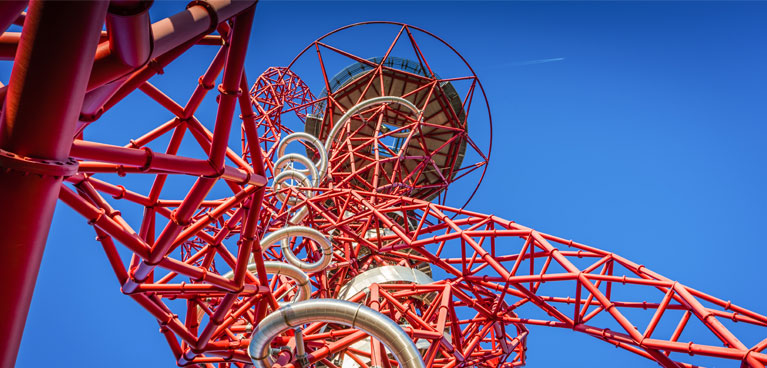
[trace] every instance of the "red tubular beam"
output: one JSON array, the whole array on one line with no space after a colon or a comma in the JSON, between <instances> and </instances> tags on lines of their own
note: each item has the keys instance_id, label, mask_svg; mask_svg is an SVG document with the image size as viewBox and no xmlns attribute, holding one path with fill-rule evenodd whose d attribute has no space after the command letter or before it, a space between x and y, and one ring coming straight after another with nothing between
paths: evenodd
<instances>
[{"instance_id":1,"label":"red tubular beam","mask_svg":"<svg viewBox=\"0 0 767 368\"><path fill-rule=\"evenodd\" d=\"M104 111L103 106L106 100L110 99L120 88L124 83L126 78L122 78L102 86L87 93L83 102L80 116L80 120L78 124L78 133L82 132L82 129L90 123L99 119Z\"/></svg>"},{"instance_id":2,"label":"red tubular beam","mask_svg":"<svg viewBox=\"0 0 767 368\"><path fill-rule=\"evenodd\" d=\"M167 122L157 127L135 140L131 140L129 144L123 147L130 148L138 148L142 147L160 136L177 127L183 122L177 118L173 118Z\"/></svg>"},{"instance_id":3,"label":"red tubular beam","mask_svg":"<svg viewBox=\"0 0 767 368\"><path fill-rule=\"evenodd\" d=\"M173 213L170 221L166 226L151 249L149 257L144 257L144 261L140 263L133 273L133 277L123 286L124 291L129 293L135 291L137 284L146 280L149 275L162 260L167 261L174 261L165 257L173 242L188 223L194 213L215 183L215 179L210 178L200 177L196 182L180 206ZM197 278L202 276L193 274L189 276ZM181 273L185 272L171 268L171 270ZM187 266L181 262L180 266Z\"/></svg>"},{"instance_id":4,"label":"red tubular beam","mask_svg":"<svg viewBox=\"0 0 767 368\"><path fill-rule=\"evenodd\" d=\"M137 167L143 170L154 169L165 172L187 174L191 175L213 177L218 174L208 161L155 152L147 149L140 149L128 148L87 141L75 140L72 144L71 153L73 157L103 161ZM266 177L252 174L243 170L226 166L221 172L221 178L243 185L248 184L258 186L266 185Z\"/></svg>"},{"instance_id":5,"label":"red tubular beam","mask_svg":"<svg viewBox=\"0 0 767 368\"><path fill-rule=\"evenodd\" d=\"M203 37L197 42L198 45L219 46L223 45L224 42L221 36L217 35L207 35Z\"/></svg>"},{"instance_id":6,"label":"red tubular beam","mask_svg":"<svg viewBox=\"0 0 767 368\"><path fill-rule=\"evenodd\" d=\"M740 314L746 315L763 323L767 323L767 317L763 316L751 311L733 304L727 300L727 302L691 288L687 287L685 288L693 295L699 298L713 303L720 306L726 310L731 310ZM644 267L643 270L647 270Z\"/></svg>"},{"instance_id":7,"label":"red tubular beam","mask_svg":"<svg viewBox=\"0 0 767 368\"><path fill-rule=\"evenodd\" d=\"M202 2L194 2L189 8L170 17L161 20L151 25L152 43L153 47L151 57L157 57L190 41L194 43L199 39L216 28L218 22L223 22L252 5L255 1L241 1L210 0ZM100 48L93 66L93 72L88 83L88 90L92 90L117 79L134 70L131 66L124 64L116 54L110 52L109 45Z\"/></svg>"},{"instance_id":8,"label":"red tubular beam","mask_svg":"<svg viewBox=\"0 0 767 368\"><path fill-rule=\"evenodd\" d=\"M27 0L6 0L1 2L0 3L0 34L4 33L12 23L13 25L19 16L26 7L28 2Z\"/></svg>"},{"instance_id":9,"label":"red tubular beam","mask_svg":"<svg viewBox=\"0 0 767 368\"><path fill-rule=\"evenodd\" d=\"M320 348L308 354L307 358L310 363L314 363L332 354L336 353L367 336L366 332L357 331L337 341L331 342ZM296 364L290 363L281 367L285 368L297 368Z\"/></svg>"},{"instance_id":10,"label":"red tubular beam","mask_svg":"<svg viewBox=\"0 0 767 368\"><path fill-rule=\"evenodd\" d=\"M228 53L228 46L225 45L221 47L206 71L198 80L198 84L184 108L182 117L186 119L191 118L198 107L209 90L213 89L215 80L223 68L227 53Z\"/></svg>"},{"instance_id":11,"label":"red tubular beam","mask_svg":"<svg viewBox=\"0 0 767 368\"><path fill-rule=\"evenodd\" d=\"M183 295L189 293L190 296L202 295L201 292L208 296L223 296L229 293L229 291L213 284L196 284L192 283L188 284L183 283L179 284L174 284L146 283L138 286L137 291L140 292L149 292L169 294L173 294L183 298ZM259 288L253 287L241 291L241 296L253 295L260 292Z\"/></svg>"},{"instance_id":12,"label":"red tubular beam","mask_svg":"<svg viewBox=\"0 0 767 368\"><path fill-rule=\"evenodd\" d=\"M160 331L166 339L168 343L175 358L178 359L181 357L182 351L181 347L172 330L160 324Z\"/></svg>"},{"instance_id":13,"label":"red tubular beam","mask_svg":"<svg viewBox=\"0 0 767 368\"><path fill-rule=\"evenodd\" d=\"M745 345L741 342L728 330L720 323L712 313L708 313L698 300L691 295L683 285L676 283L673 286L674 291L679 295L690 308L693 313L713 332L719 337L721 341L733 348L743 350L744 352L748 350Z\"/></svg>"},{"instance_id":14,"label":"red tubular beam","mask_svg":"<svg viewBox=\"0 0 767 368\"><path fill-rule=\"evenodd\" d=\"M234 110L238 95L249 91L240 89L240 80L242 76L247 47L255 10L254 5L235 17L231 39L222 79L222 83L219 87L220 96L211 148L209 154L209 160L215 169L220 169L224 166L225 154L228 147L229 136Z\"/></svg>"},{"instance_id":15,"label":"red tubular beam","mask_svg":"<svg viewBox=\"0 0 767 368\"><path fill-rule=\"evenodd\" d=\"M104 102L101 109L102 113L108 110L156 74L161 73L164 67L188 50L195 43L191 42L187 42L164 54L153 59L146 65L138 70L128 77L126 81L120 85L119 89Z\"/></svg>"},{"instance_id":16,"label":"red tubular beam","mask_svg":"<svg viewBox=\"0 0 767 368\"><path fill-rule=\"evenodd\" d=\"M206 226L219 218L230 209L237 205L246 199L246 197L253 193L256 187L252 186L247 187L212 210L208 214L205 218L199 220L184 230L174 241L172 245L171 250L180 245L185 241L194 236Z\"/></svg>"},{"instance_id":17,"label":"red tubular beam","mask_svg":"<svg viewBox=\"0 0 767 368\"><path fill-rule=\"evenodd\" d=\"M643 333L643 337L646 338L650 337L661 318L667 307L673 295L673 287L668 289L668 291L662 300L660 306L658 306L650 322Z\"/></svg>"},{"instance_id":18,"label":"red tubular beam","mask_svg":"<svg viewBox=\"0 0 767 368\"><path fill-rule=\"evenodd\" d=\"M113 241L109 235L98 227L95 228L97 235L97 240L101 243L109 262L113 269L120 285L122 285L128 278L128 274L117 251Z\"/></svg>"},{"instance_id":19,"label":"red tubular beam","mask_svg":"<svg viewBox=\"0 0 767 368\"><path fill-rule=\"evenodd\" d=\"M239 309L232 311L215 331L214 330L213 336L217 336L224 332L224 328L225 329L229 328L231 330L233 326L230 325L234 324L238 318L248 312L261 296L255 296L242 303L239 304ZM269 288L262 286L257 289L258 294L265 294L270 292ZM242 292L240 295L243 296Z\"/></svg>"},{"instance_id":20,"label":"red tubular beam","mask_svg":"<svg viewBox=\"0 0 767 368\"><path fill-rule=\"evenodd\" d=\"M260 246L253 246L260 243L258 238L255 235L257 228L260 211L265 191L264 188L259 188L255 194L249 206L245 223L241 231L242 244L238 253L238 260L248 260L247 254L254 252L253 256L257 266L259 281L262 285L266 285L267 281ZM263 159L261 153L259 138L256 128L249 94L243 91L248 91L247 80L245 73L243 71L240 81L240 88L243 93L239 97L239 104L248 140L248 144L251 151L254 172L258 175L265 176L265 170L263 166ZM247 270L247 261L243 262L241 261L235 266L233 280L236 285L241 285Z\"/></svg>"},{"instance_id":21,"label":"red tubular beam","mask_svg":"<svg viewBox=\"0 0 767 368\"><path fill-rule=\"evenodd\" d=\"M152 24L152 32L154 39L154 46L153 55L159 55L191 39L213 30L219 25L213 21L223 22L236 15L254 4L254 1L207 0L208 7L198 3L194 3L189 8L170 17L159 21Z\"/></svg>"},{"instance_id":22,"label":"red tubular beam","mask_svg":"<svg viewBox=\"0 0 767 368\"><path fill-rule=\"evenodd\" d=\"M738 360L743 360L747 352L739 349L688 343L667 341L652 339L645 339L641 345L660 350L669 350L673 352L677 352L717 357ZM749 356L753 357L763 365L767 362L767 355L764 354L751 352Z\"/></svg>"},{"instance_id":23,"label":"red tubular beam","mask_svg":"<svg viewBox=\"0 0 767 368\"><path fill-rule=\"evenodd\" d=\"M183 108L174 101L160 90L147 81L142 84L139 88L141 91L161 105L176 116L182 116L184 112Z\"/></svg>"},{"instance_id":24,"label":"red tubular beam","mask_svg":"<svg viewBox=\"0 0 767 368\"><path fill-rule=\"evenodd\" d=\"M90 177L86 180L97 190L110 195L115 199L124 199L145 206L151 206L152 204L146 196L127 190L121 186L117 186L94 178ZM75 183L86 179L80 174L67 179L67 181Z\"/></svg>"},{"instance_id":25,"label":"red tubular beam","mask_svg":"<svg viewBox=\"0 0 767 368\"><path fill-rule=\"evenodd\" d=\"M240 290L242 288L234 287L230 280L214 273L208 273L205 269L195 266L187 264L172 258L165 258L160 261L158 265L162 267L170 270L179 274L185 275L193 279L207 282L217 286L222 289L231 292L235 292ZM124 290L126 293L130 291ZM152 268L153 271L154 266Z\"/></svg>"},{"instance_id":26,"label":"red tubular beam","mask_svg":"<svg viewBox=\"0 0 767 368\"><path fill-rule=\"evenodd\" d=\"M82 196L88 199L108 216L122 228L124 232L137 239L141 239L127 222L122 217L120 212L113 209L108 203L88 181L83 181L75 185Z\"/></svg>"},{"instance_id":27,"label":"red tubular beam","mask_svg":"<svg viewBox=\"0 0 767 368\"><path fill-rule=\"evenodd\" d=\"M176 155L177 154L186 131L186 125L182 126L179 126L175 128L172 134L166 150L166 154ZM167 179L167 175L157 175L153 183L148 195L149 200L156 204ZM144 222L154 223L154 218L151 216L144 218Z\"/></svg>"},{"instance_id":28,"label":"red tubular beam","mask_svg":"<svg viewBox=\"0 0 767 368\"><path fill-rule=\"evenodd\" d=\"M259 240L255 235L257 228L260 209L264 191L263 189L260 189L254 194L253 199L248 205L246 219L241 231L241 244L238 250L237 262L234 268L233 282L237 285L241 285L246 274L251 252L253 252L256 247L260 252ZM267 285L266 272L263 263L263 256L258 251L254 256L254 261L256 264L260 284Z\"/></svg>"},{"instance_id":29,"label":"red tubular beam","mask_svg":"<svg viewBox=\"0 0 767 368\"><path fill-rule=\"evenodd\" d=\"M135 253L143 257L148 257L149 253L149 246L134 234L129 233L118 223L105 214L105 212L89 203L67 187L62 186L59 195L60 199L95 225L111 236L115 238Z\"/></svg>"},{"instance_id":30,"label":"red tubular beam","mask_svg":"<svg viewBox=\"0 0 767 368\"><path fill-rule=\"evenodd\" d=\"M213 140L213 134L200 122L196 118L192 117L186 121L188 128L203 149L209 151ZM244 159L234 152L231 148L226 148L226 156L240 168L245 169L252 167Z\"/></svg>"},{"instance_id":31,"label":"red tubular beam","mask_svg":"<svg viewBox=\"0 0 767 368\"><path fill-rule=\"evenodd\" d=\"M196 344L197 338L179 321L178 317L170 313L158 305L152 300L144 294L135 294L130 296L156 318L161 325L161 328L166 327L171 330L184 341L190 344Z\"/></svg>"},{"instance_id":32,"label":"red tubular beam","mask_svg":"<svg viewBox=\"0 0 767 368\"><path fill-rule=\"evenodd\" d=\"M108 6L107 2L35 2L30 5L16 55L0 124L0 147L4 152L0 173L0 203L4 204L0 216L0 231L3 235L2 257L0 257L0 278L4 281L0 287L0 293L8 303L0 303L0 367L10 367L14 365L46 240L63 176L73 174L72 170L61 172L62 165L68 157L70 145L85 92L100 31ZM33 166L23 165L24 157L38 159ZM56 59L56 68L51 68L50 61Z\"/></svg>"},{"instance_id":33,"label":"red tubular beam","mask_svg":"<svg viewBox=\"0 0 767 368\"><path fill-rule=\"evenodd\" d=\"M200 335L198 342L197 349L204 349L218 326L222 324L231 307L237 300L239 293L229 293L222 299L221 303L217 308L215 313L210 318L209 322Z\"/></svg>"},{"instance_id":34,"label":"red tubular beam","mask_svg":"<svg viewBox=\"0 0 767 368\"><path fill-rule=\"evenodd\" d=\"M78 127L78 131L81 130L91 122L96 120L104 113L153 76L162 72L163 68L189 49L195 43L191 41L177 47L170 51L151 60L143 67L134 72L129 76L126 75L117 77L114 81L106 83L91 90L87 93L81 114L81 121Z\"/></svg>"},{"instance_id":35,"label":"red tubular beam","mask_svg":"<svg viewBox=\"0 0 767 368\"><path fill-rule=\"evenodd\" d=\"M20 39L21 33L15 32L6 32L0 35L0 60L13 60L15 55L17 51L18 45Z\"/></svg>"},{"instance_id":36,"label":"red tubular beam","mask_svg":"<svg viewBox=\"0 0 767 368\"><path fill-rule=\"evenodd\" d=\"M116 54L123 63L131 67L138 67L146 63L150 57L152 46L152 39L151 28L148 10L154 0L111 0L106 23L109 40L110 51Z\"/></svg>"}]
</instances>

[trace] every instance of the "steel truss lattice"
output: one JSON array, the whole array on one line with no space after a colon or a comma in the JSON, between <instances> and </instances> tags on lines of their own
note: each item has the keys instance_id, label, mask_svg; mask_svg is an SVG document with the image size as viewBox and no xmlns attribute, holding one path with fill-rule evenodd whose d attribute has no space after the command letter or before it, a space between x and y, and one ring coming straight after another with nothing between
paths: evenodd
<instances>
[{"instance_id":1,"label":"steel truss lattice","mask_svg":"<svg viewBox=\"0 0 767 368\"><path fill-rule=\"evenodd\" d=\"M8 292L22 300L3 316L24 319L56 197L82 215L94 229L123 292L155 317L178 365L309 367L508 367L525 365L529 326L559 327L588 335L668 367L693 367L696 354L739 362L742 366L763 367L767 364L767 338L749 347L739 340L727 323L767 327L767 317L667 278L614 253L538 231L502 218L446 205L449 186L458 179L481 183L490 155L490 146L482 147L469 136L469 125L487 124L488 142L492 137L491 116L481 83L461 55L439 38L419 28L397 23L376 22L343 27L311 43L288 67L270 67L250 85L243 67L255 9L253 2L195 2L175 16L150 25L147 13L152 1L83 3L74 8L34 0L24 14L26 3L0 5L4 30L14 21L23 25L22 33L4 32L0 56L15 62L10 84L0 89L4 100L0 192L12 209L35 202L39 212L1 221L6 227L22 221L38 221L39 226L8 241L33 246L9 260L25 270ZM119 145L89 140L88 127L137 89L174 117ZM151 81L194 46L218 50L182 104ZM336 32L351 32L369 24L394 28L396 36L375 58L363 57L330 41ZM51 79L52 71L42 69L38 58L60 53L51 19L70 14L76 46L59 58L72 78L55 80L42 89L32 86ZM443 47L465 66L465 74L441 78L418 40L424 37ZM4 335L10 343L3 350L3 366L13 364L21 333L16 321ZM305 62L318 64L322 92L314 94L299 72ZM41 141L18 121L35 121L60 133ZM216 117L210 122L196 116L210 92L216 95ZM42 117L34 97L49 98L56 119ZM132 206L143 209L140 223L130 224L119 211ZM330 75L331 53L347 61L336 76ZM231 146L232 123L241 119L239 147ZM695 327L695 342L679 339ZM64 90L70 99L54 103ZM203 154L192 157L189 145ZM92 69L82 65L93 58Z\"/></svg>"}]
</instances>

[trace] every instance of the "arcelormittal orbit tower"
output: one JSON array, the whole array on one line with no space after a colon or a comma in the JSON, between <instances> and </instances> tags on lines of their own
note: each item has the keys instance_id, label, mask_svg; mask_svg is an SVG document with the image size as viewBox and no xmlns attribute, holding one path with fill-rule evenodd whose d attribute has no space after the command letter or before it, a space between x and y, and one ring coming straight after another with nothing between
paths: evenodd
<instances>
[{"instance_id":1,"label":"arcelormittal orbit tower","mask_svg":"<svg viewBox=\"0 0 767 368\"><path fill-rule=\"evenodd\" d=\"M767 317L667 277L609 251L539 231L497 216L446 205L448 193L468 204L484 176L491 152L492 122L483 86L463 56L445 41L421 28L394 22L366 22L339 28L308 44L288 66L246 72L244 65L256 6L252 1L198 0L168 18L150 23L151 0L114 0L109 2L9 1L0 3L0 27L21 26L21 32L7 31L0 36L0 57L14 62L9 82L0 89L3 104L0 138L0 226L2 230L2 367L14 364L54 207L59 199L90 223L125 297L142 306L158 325L178 366L233 367L508 367L525 365L529 326L560 328L593 337L667 367L695 367L696 356L716 357L729 366L766 367L767 338L750 345L731 331L732 323L755 325L767 336ZM137 94L170 117L161 122L136 119L132 132L117 141L89 134L92 128L107 122L111 111ZM161 75L198 49L215 50L211 59L193 58L207 68L191 78L186 96L166 92ZM344 44L337 35L356 32L360 40L386 33L385 43ZM685 332L698 325L692 339Z\"/></svg>"}]
</instances>

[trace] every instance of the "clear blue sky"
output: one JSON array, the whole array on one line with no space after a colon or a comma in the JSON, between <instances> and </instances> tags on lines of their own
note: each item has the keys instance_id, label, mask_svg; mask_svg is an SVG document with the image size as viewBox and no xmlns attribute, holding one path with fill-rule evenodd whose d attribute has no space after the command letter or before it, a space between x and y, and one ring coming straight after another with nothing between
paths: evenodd
<instances>
[{"instance_id":1,"label":"clear blue sky","mask_svg":"<svg viewBox=\"0 0 767 368\"><path fill-rule=\"evenodd\" d=\"M468 207L476 211L493 213L534 228L615 252L671 278L756 311L767 314L767 295L764 291L766 249L763 232L767 218L765 162L767 158L767 27L767 3L674 2L544 2L303 3L297 2L265 2L258 5L247 68L251 80L269 65L284 65L310 41L337 27L364 20L394 20L412 24L430 30L456 47L474 67L488 93L495 124L494 156L481 191ZM154 319L121 292L90 226L76 213L60 204L56 212L19 355L18 367L35 367L51 363L64 366L163 367L176 365ZM647 367L655 364L594 339L569 331L532 328L528 343L528 367L556 366ZM108 131L142 124L125 109L105 114L91 139L110 139ZM200 71L185 75L184 65L156 83L178 89L179 96L189 95ZM153 19L176 12L158 8L182 8L184 4L160 1L153 12ZM8 64L2 64L1 78L7 84ZM747 345L766 336L746 335Z\"/></svg>"}]
</instances>

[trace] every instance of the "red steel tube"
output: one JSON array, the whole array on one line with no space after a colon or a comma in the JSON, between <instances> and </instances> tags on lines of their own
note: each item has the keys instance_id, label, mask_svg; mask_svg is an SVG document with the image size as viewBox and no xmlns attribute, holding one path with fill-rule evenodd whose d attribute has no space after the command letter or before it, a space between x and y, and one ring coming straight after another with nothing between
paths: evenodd
<instances>
[{"instance_id":1,"label":"red steel tube","mask_svg":"<svg viewBox=\"0 0 767 368\"><path fill-rule=\"evenodd\" d=\"M77 158L88 159L97 159L102 161L139 167L143 170L156 169L162 171L194 174L200 176L209 176L213 177L219 175L207 161L166 154L145 149L126 148L93 142L79 140L75 140L72 145L72 155ZM232 181L242 184L250 184L258 186L266 185L266 179L259 175L255 175L240 169L224 166L220 174L223 179Z\"/></svg>"},{"instance_id":2,"label":"red steel tube","mask_svg":"<svg viewBox=\"0 0 767 368\"><path fill-rule=\"evenodd\" d=\"M240 80L242 76L247 47L255 10L255 5L237 15L232 32L231 44L228 48L228 53L222 79L222 83L219 87L220 96L213 136L213 140L209 154L209 159L214 168L219 169L223 167L235 105L237 101L237 94L247 93L240 89Z\"/></svg>"},{"instance_id":3,"label":"red steel tube","mask_svg":"<svg viewBox=\"0 0 767 368\"><path fill-rule=\"evenodd\" d=\"M114 81L89 92L87 96L98 91L114 84L119 85L119 87L111 93L94 100L93 105L101 105L95 111L102 114L112 107L142 85L149 79L160 72L166 66L190 48L194 44L191 42L187 42L162 55L158 56L126 78L124 82Z\"/></svg>"},{"instance_id":4,"label":"red steel tube","mask_svg":"<svg viewBox=\"0 0 767 368\"><path fill-rule=\"evenodd\" d=\"M107 2L54 2L32 1L16 54L0 126L0 148L19 156L62 162L68 158L69 150L91 70L100 32L108 6ZM0 203L4 204L0 216L3 255L0 259L0 277L4 281L0 287L0 294L8 303L0 303L0 366L9 367L14 365L60 186L63 177L44 173L56 174L54 164L39 161L37 165L40 175L30 174L14 163L24 159L16 158L6 162L0 173ZM55 69L50 66L50 60L57 60ZM63 25L67 32L60 31Z\"/></svg>"},{"instance_id":5,"label":"red steel tube","mask_svg":"<svg viewBox=\"0 0 767 368\"><path fill-rule=\"evenodd\" d=\"M7 0L0 2L0 34L6 31L10 25L14 23L19 16L26 7L28 2L27 0Z\"/></svg>"},{"instance_id":6,"label":"red steel tube","mask_svg":"<svg viewBox=\"0 0 767 368\"><path fill-rule=\"evenodd\" d=\"M223 22L252 5L255 1L208 0L204 2L195 2L189 8L170 17L151 24L152 41L153 47L151 57L157 57L191 40L196 41L217 26L216 21ZM123 63L117 55L111 52L108 45L99 48L88 87L91 90L117 79L133 70L133 68ZM207 2L207 6L202 4Z\"/></svg>"},{"instance_id":7,"label":"red steel tube","mask_svg":"<svg viewBox=\"0 0 767 368\"><path fill-rule=\"evenodd\" d=\"M228 45L223 45L218 52L206 71L198 80L198 84L183 109L182 117L187 119L192 117L192 116L203 100L203 99L209 90L214 88L215 84L214 83L224 66L228 52Z\"/></svg>"},{"instance_id":8,"label":"red steel tube","mask_svg":"<svg viewBox=\"0 0 767 368\"><path fill-rule=\"evenodd\" d=\"M0 60L13 60L17 50L21 34L17 32L4 32L0 37Z\"/></svg>"},{"instance_id":9,"label":"red steel tube","mask_svg":"<svg viewBox=\"0 0 767 368\"><path fill-rule=\"evenodd\" d=\"M259 281L262 285L266 284L266 272L263 263L263 257L259 246L254 247L254 244L260 244L259 239L255 236L260 210L263 200L265 188L261 187L253 196L253 200L249 205L244 225L241 231L242 244L239 250L238 259L249 259L245 255L254 251L254 259L257 265ZM254 172L258 175L265 176L265 170L263 166L263 160L260 147L259 137L255 129L254 115L252 109L249 96L243 93L238 99L242 118L244 122L246 133L248 137L248 142L251 152ZM233 279L236 285L240 285L244 279L247 268L247 262L240 262L235 266ZM240 87L243 92L247 90L247 77L243 71L240 81Z\"/></svg>"},{"instance_id":10,"label":"red steel tube","mask_svg":"<svg viewBox=\"0 0 767 368\"><path fill-rule=\"evenodd\" d=\"M123 63L131 67L140 67L149 60L152 49L152 41L151 27L148 10L154 0L113 0L110 5L106 23L109 36L109 42L110 50L118 56Z\"/></svg>"},{"instance_id":11,"label":"red steel tube","mask_svg":"<svg viewBox=\"0 0 767 368\"><path fill-rule=\"evenodd\" d=\"M82 215L95 225L111 236L115 238L135 253L139 255L148 257L150 246L132 233L128 233L122 225L108 216L105 216L103 211L96 207L79 196L67 187L62 187L59 194L59 198L73 209Z\"/></svg>"}]
</instances>

